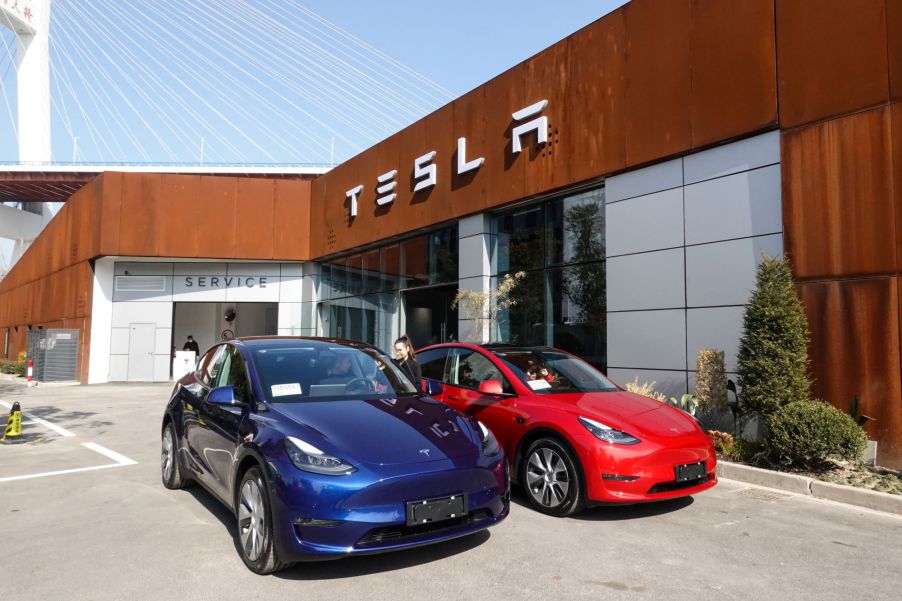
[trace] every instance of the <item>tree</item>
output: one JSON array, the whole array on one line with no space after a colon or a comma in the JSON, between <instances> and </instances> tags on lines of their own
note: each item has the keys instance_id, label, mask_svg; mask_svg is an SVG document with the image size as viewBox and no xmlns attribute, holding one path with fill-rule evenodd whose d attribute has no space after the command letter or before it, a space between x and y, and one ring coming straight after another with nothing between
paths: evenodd
<instances>
[{"instance_id":1,"label":"tree","mask_svg":"<svg viewBox=\"0 0 902 601\"><path fill-rule=\"evenodd\" d=\"M744 411L758 414L767 417L791 402L809 399L811 383L808 377L809 362L807 352L809 333L805 313L796 292L788 259L765 256L757 269L756 286L745 312L742 336L738 354L738 380L741 387L741 399Z\"/></svg>"},{"instance_id":2,"label":"tree","mask_svg":"<svg viewBox=\"0 0 902 601\"><path fill-rule=\"evenodd\" d=\"M476 322L476 342L481 342L490 339L493 327L497 320L499 313L517 304L517 300L509 297L513 290L526 275L523 270L516 273L505 275L496 290L480 291L465 289L459 289L451 304L451 309L458 308L465 318Z\"/></svg>"},{"instance_id":3,"label":"tree","mask_svg":"<svg viewBox=\"0 0 902 601\"><path fill-rule=\"evenodd\" d=\"M565 226L572 239L572 257L579 265L566 269L564 280L564 292L576 309L575 321L587 322L593 325L603 324L606 318L606 278L604 264L600 261L605 258L602 238L604 230L604 218L602 208L599 204L593 202L574 206L568 209Z\"/></svg>"}]
</instances>

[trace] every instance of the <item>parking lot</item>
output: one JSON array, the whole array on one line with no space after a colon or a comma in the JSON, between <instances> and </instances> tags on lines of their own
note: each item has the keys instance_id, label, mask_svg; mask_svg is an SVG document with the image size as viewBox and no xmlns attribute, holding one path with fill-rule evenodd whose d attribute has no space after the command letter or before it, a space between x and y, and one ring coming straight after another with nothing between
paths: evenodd
<instances>
[{"instance_id":1,"label":"parking lot","mask_svg":"<svg viewBox=\"0 0 902 601\"><path fill-rule=\"evenodd\" d=\"M547 517L530 510L516 492L509 519L490 531L449 543L398 553L299 565L269 577L256 576L245 568L235 549L233 517L201 488L170 492L161 485L159 473L159 426L170 385L40 386L29 390L18 383L0 381L0 403L20 402L25 413L23 442L0 446L0 576L5 597L27 600L124 599L346 599L350 598L451 600L499 598L572 599L754 599L896 599L902 580L902 518L727 481L695 498L650 505L595 509L565 520Z\"/></svg>"}]
</instances>

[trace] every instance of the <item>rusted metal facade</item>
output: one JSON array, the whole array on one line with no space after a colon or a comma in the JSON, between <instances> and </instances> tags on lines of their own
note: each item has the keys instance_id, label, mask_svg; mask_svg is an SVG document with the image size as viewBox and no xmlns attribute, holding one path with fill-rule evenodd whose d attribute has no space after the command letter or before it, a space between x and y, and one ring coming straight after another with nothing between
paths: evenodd
<instances>
[{"instance_id":1,"label":"rusted metal facade","mask_svg":"<svg viewBox=\"0 0 902 601\"><path fill-rule=\"evenodd\" d=\"M0 286L0 327L16 327L10 354L24 346L26 324L82 329L83 354L90 345L91 259L104 255L127 256L300 260L332 256L410 232L766 131L781 129L784 240L812 326L811 357L816 394L844 409L856 394L864 412L877 419L868 425L869 436L880 441L882 462L902 466L902 382L900 360L900 297L902 254L902 3L895 0L667 0L634 0L311 182L219 177L105 174L79 191ZM512 112L547 98L548 143L512 155ZM435 186L414 194L413 160L434 149L438 176ZM376 176L397 169L397 199L385 207L376 206ZM466 137L468 158L485 157L483 167L455 176L456 140ZM346 192L363 183L357 218L350 219Z\"/></svg>"}]
</instances>

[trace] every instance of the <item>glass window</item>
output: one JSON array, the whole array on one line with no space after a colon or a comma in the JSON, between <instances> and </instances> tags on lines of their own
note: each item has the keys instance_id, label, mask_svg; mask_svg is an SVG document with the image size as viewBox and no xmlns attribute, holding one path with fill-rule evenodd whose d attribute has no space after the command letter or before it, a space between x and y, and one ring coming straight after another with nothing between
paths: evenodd
<instances>
[{"instance_id":1,"label":"glass window","mask_svg":"<svg viewBox=\"0 0 902 601\"><path fill-rule=\"evenodd\" d=\"M543 254L545 231L544 209L541 204L501 215L495 219L494 226L496 237L495 249L496 255L496 266L498 273L537 269L543 267L544 261Z\"/></svg>"},{"instance_id":2,"label":"glass window","mask_svg":"<svg viewBox=\"0 0 902 601\"><path fill-rule=\"evenodd\" d=\"M605 247L604 243L605 221L604 189L599 188L552 201L547 204L546 209L547 236L546 265L555 265L599 261L605 259Z\"/></svg>"},{"instance_id":3,"label":"glass window","mask_svg":"<svg viewBox=\"0 0 902 601\"><path fill-rule=\"evenodd\" d=\"M352 255L346 258L347 289L347 295L357 295L363 293L363 286L362 255Z\"/></svg>"},{"instance_id":4,"label":"glass window","mask_svg":"<svg viewBox=\"0 0 902 601\"><path fill-rule=\"evenodd\" d=\"M513 393L513 388L497 366L490 360L479 352L468 348L452 348L449 356L447 377L446 382L452 385L475 390L483 382L490 380L496 380L502 384L502 390L506 393Z\"/></svg>"},{"instance_id":5,"label":"glass window","mask_svg":"<svg viewBox=\"0 0 902 601\"><path fill-rule=\"evenodd\" d=\"M199 363L200 367L199 373L200 381L204 386L211 387L216 380L224 358L224 350L227 345L220 345L210 349Z\"/></svg>"},{"instance_id":6,"label":"glass window","mask_svg":"<svg viewBox=\"0 0 902 601\"><path fill-rule=\"evenodd\" d=\"M400 286L399 278L400 270L400 244L393 244L380 248L380 268L382 280L380 290L397 290Z\"/></svg>"},{"instance_id":7,"label":"glass window","mask_svg":"<svg viewBox=\"0 0 902 601\"><path fill-rule=\"evenodd\" d=\"M238 349L228 346L222 355L223 359L221 367L217 376L217 381L216 386L229 386L233 387L236 400L243 402L247 402L249 398L249 389L245 363Z\"/></svg>"},{"instance_id":8,"label":"glass window","mask_svg":"<svg viewBox=\"0 0 902 601\"><path fill-rule=\"evenodd\" d=\"M428 236L424 235L402 242L400 246L401 256L401 272L402 276L400 284L401 288L407 288L425 285L429 283L428 244Z\"/></svg>"},{"instance_id":9,"label":"glass window","mask_svg":"<svg viewBox=\"0 0 902 601\"><path fill-rule=\"evenodd\" d=\"M458 267L458 237L457 226L432 233L429 237L430 243L429 262L430 284L456 282L459 276Z\"/></svg>"},{"instance_id":10,"label":"glass window","mask_svg":"<svg viewBox=\"0 0 902 601\"><path fill-rule=\"evenodd\" d=\"M445 365L448 353L448 349L440 348L425 351L418 353L416 359L421 368L423 377L437 381L442 381L444 378Z\"/></svg>"},{"instance_id":11,"label":"glass window","mask_svg":"<svg viewBox=\"0 0 902 601\"><path fill-rule=\"evenodd\" d=\"M513 290L509 298L515 303L505 310L499 312L495 325L495 339L519 345L546 345L546 308L544 271L526 272L526 275ZM493 285L497 290L499 278L495 278Z\"/></svg>"},{"instance_id":12,"label":"glass window","mask_svg":"<svg viewBox=\"0 0 902 601\"><path fill-rule=\"evenodd\" d=\"M591 392L617 391L617 387L600 372L582 360L567 354L550 350L508 352L498 351L494 352L522 382L536 393Z\"/></svg>"},{"instance_id":13,"label":"glass window","mask_svg":"<svg viewBox=\"0 0 902 601\"><path fill-rule=\"evenodd\" d=\"M380 276L380 253L379 249L374 249L363 254L363 265L364 287L364 292L370 293L379 291L381 289Z\"/></svg>"}]
</instances>

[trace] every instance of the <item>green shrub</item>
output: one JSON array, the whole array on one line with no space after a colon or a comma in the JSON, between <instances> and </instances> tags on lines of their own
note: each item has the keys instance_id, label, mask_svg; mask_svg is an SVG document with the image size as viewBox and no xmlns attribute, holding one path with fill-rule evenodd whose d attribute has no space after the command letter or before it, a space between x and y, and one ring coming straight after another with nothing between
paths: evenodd
<instances>
[{"instance_id":1,"label":"green shrub","mask_svg":"<svg viewBox=\"0 0 902 601\"><path fill-rule=\"evenodd\" d=\"M0 362L0 373L22 376L25 374L26 368L26 361L14 361L3 359Z\"/></svg>"},{"instance_id":2,"label":"green shrub","mask_svg":"<svg viewBox=\"0 0 902 601\"><path fill-rule=\"evenodd\" d=\"M743 411L769 416L785 405L810 398L809 362L807 354L808 332L807 320L792 279L790 266L787 260L765 256L758 267L756 278L756 288L751 297L744 316L743 331L739 346L737 369Z\"/></svg>"},{"instance_id":3,"label":"green shrub","mask_svg":"<svg viewBox=\"0 0 902 601\"><path fill-rule=\"evenodd\" d=\"M769 418L766 445L770 460L783 466L815 470L832 467L838 459L858 463L866 446L866 434L849 415L822 401L808 400L793 402L779 409Z\"/></svg>"}]
</instances>

